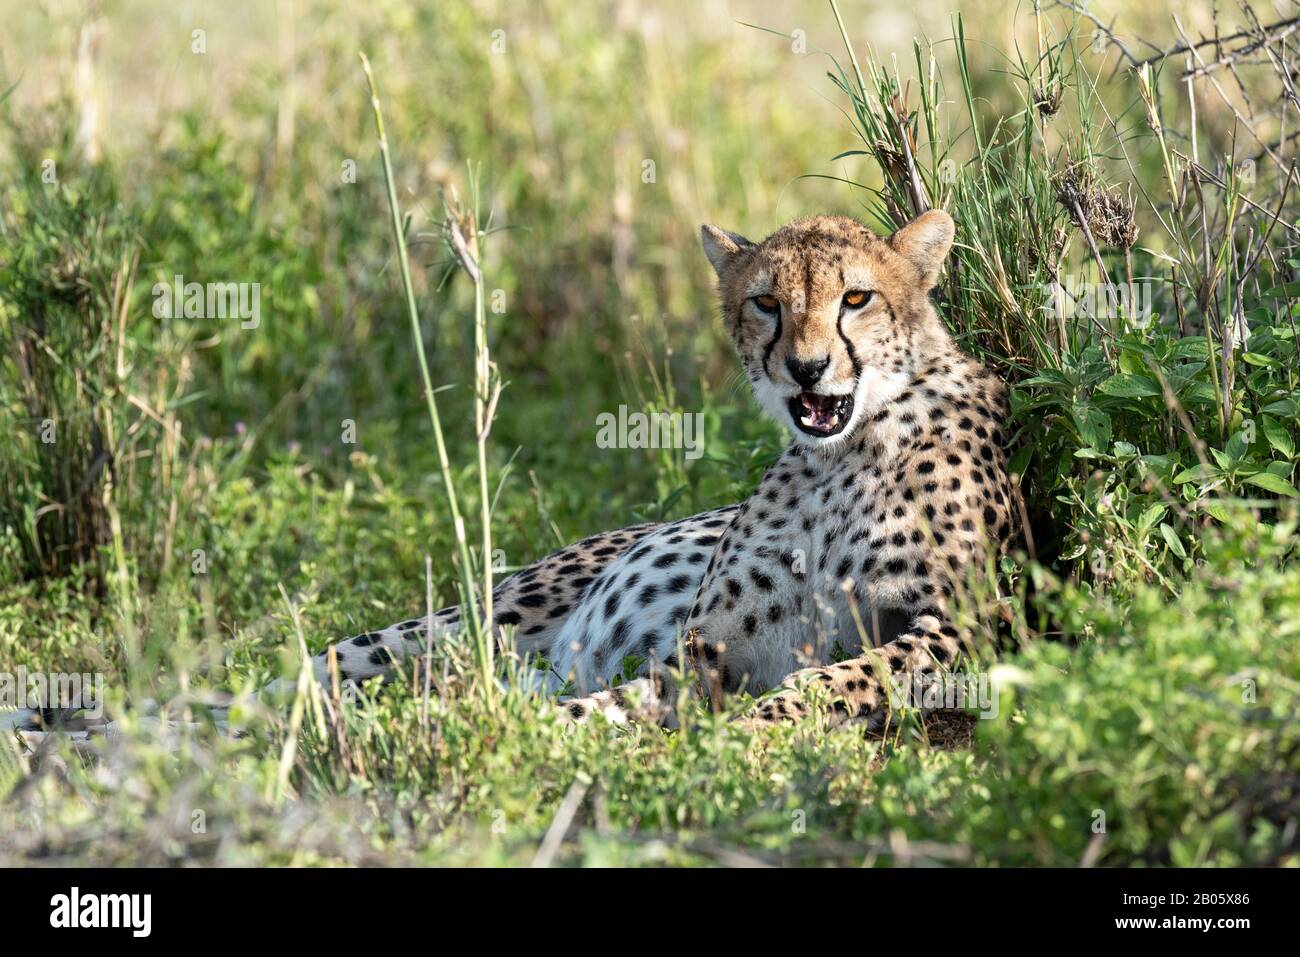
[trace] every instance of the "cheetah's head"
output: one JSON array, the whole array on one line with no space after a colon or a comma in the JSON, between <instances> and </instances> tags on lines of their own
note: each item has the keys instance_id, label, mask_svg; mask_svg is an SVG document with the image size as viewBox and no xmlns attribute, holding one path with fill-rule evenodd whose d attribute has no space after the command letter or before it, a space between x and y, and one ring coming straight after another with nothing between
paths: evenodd
<instances>
[{"instance_id":1,"label":"cheetah's head","mask_svg":"<svg viewBox=\"0 0 1300 957\"><path fill-rule=\"evenodd\" d=\"M761 405L777 420L791 424L797 438L815 446L831 446L848 438L864 420L903 393L920 363L952 345L928 297L954 238L954 223L946 213L932 209L886 239L848 216L821 216L793 221L758 244L709 224L701 227L704 250L717 274L724 317Z\"/></svg>"}]
</instances>

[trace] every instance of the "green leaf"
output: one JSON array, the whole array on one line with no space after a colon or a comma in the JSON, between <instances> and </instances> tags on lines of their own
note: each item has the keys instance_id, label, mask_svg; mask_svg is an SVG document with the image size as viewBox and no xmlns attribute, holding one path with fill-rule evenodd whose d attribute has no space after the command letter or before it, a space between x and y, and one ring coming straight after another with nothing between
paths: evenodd
<instances>
[{"instance_id":1,"label":"green leaf","mask_svg":"<svg viewBox=\"0 0 1300 957\"><path fill-rule=\"evenodd\" d=\"M1098 390L1108 395L1126 398L1140 398L1161 395L1161 389L1157 382L1149 376L1126 373L1117 373L1100 384Z\"/></svg>"},{"instance_id":2,"label":"green leaf","mask_svg":"<svg viewBox=\"0 0 1300 957\"><path fill-rule=\"evenodd\" d=\"M1271 327L1256 328L1248 340L1247 348L1249 353L1267 356L1278 344L1272 332Z\"/></svg>"},{"instance_id":3,"label":"green leaf","mask_svg":"<svg viewBox=\"0 0 1300 957\"><path fill-rule=\"evenodd\" d=\"M1250 447L1246 439L1244 432L1239 431L1233 434L1226 443L1225 450L1228 455L1233 461L1240 460L1248 452Z\"/></svg>"},{"instance_id":4,"label":"green leaf","mask_svg":"<svg viewBox=\"0 0 1300 957\"><path fill-rule=\"evenodd\" d=\"M1204 507L1205 511L1218 521L1225 524L1229 522L1230 516L1228 509L1220 502L1216 501L1205 503Z\"/></svg>"},{"instance_id":5,"label":"green leaf","mask_svg":"<svg viewBox=\"0 0 1300 957\"><path fill-rule=\"evenodd\" d=\"M1101 410L1083 403L1078 403L1073 408L1073 417L1081 439L1085 445L1094 448L1108 448L1112 426L1110 416Z\"/></svg>"},{"instance_id":6,"label":"green leaf","mask_svg":"<svg viewBox=\"0 0 1300 957\"><path fill-rule=\"evenodd\" d=\"M1167 510L1167 506L1161 503L1158 503L1151 506L1144 511L1139 521L1139 527L1144 533L1153 527L1163 517Z\"/></svg>"},{"instance_id":7,"label":"green leaf","mask_svg":"<svg viewBox=\"0 0 1300 957\"><path fill-rule=\"evenodd\" d=\"M1300 497L1300 493L1286 480L1270 472L1262 472L1257 474L1246 477L1245 481L1276 494L1295 498Z\"/></svg>"},{"instance_id":8,"label":"green leaf","mask_svg":"<svg viewBox=\"0 0 1300 957\"><path fill-rule=\"evenodd\" d=\"M1173 480L1175 484L1185 484L1191 482L1207 482L1219 477L1220 471L1214 466L1207 463L1197 465L1174 476Z\"/></svg>"},{"instance_id":9,"label":"green leaf","mask_svg":"<svg viewBox=\"0 0 1300 957\"><path fill-rule=\"evenodd\" d=\"M1268 356L1252 352L1247 352L1242 354L1242 358L1246 363L1257 366L1272 367L1279 365L1278 361Z\"/></svg>"},{"instance_id":10,"label":"green leaf","mask_svg":"<svg viewBox=\"0 0 1300 957\"><path fill-rule=\"evenodd\" d=\"M1037 375L1023 380L1019 383L1019 387L1036 386L1044 386L1057 389L1072 388L1074 384L1065 375L1055 370L1044 369Z\"/></svg>"},{"instance_id":11,"label":"green leaf","mask_svg":"<svg viewBox=\"0 0 1300 957\"><path fill-rule=\"evenodd\" d=\"M1061 561L1073 561L1083 556L1087 550L1087 544L1079 544L1067 553L1061 556Z\"/></svg>"},{"instance_id":12,"label":"green leaf","mask_svg":"<svg viewBox=\"0 0 1300 957\"><path fill-rule=\"evenodd\" d=\"M1208 356L1206 337L1202 336L1189 336L1177 340L1173 343L1169 353L1170 358L1181 358L1204 359Z\"/></svg>"},{"instance_id":13,"label":"green leaf","mask_svg":"<svg viewBox=\"0 0 1300 957\"><path fill-rule=\"evenodd\" d=\"M1166 523L1162 523L1159 527L1162 537L1172 552L1180 558L1185 560L1187 557L1185 550L1179 538L1172 528Z\"/></svg>"},{"instance_id":14,"label":"green leaf","mask_svg":"<svg viewBox=\"0 0 1300 957\"><path fill-rule=\"evenodd\" d=\"M1295 417L1299 411L1295 402L1287 397L1270 403L1261 409L1262 412L1287 417Z\"/></svg>"},{"instance_id":15,"label":"green leaf","mask_svg":"<svg viewBox=\"0 0 1300 957\"><path fill-rule=\"evenodd\" d=\"M1009 474L1017 475L1024 475L1034 452L1033 446L1027 444L1018 449L1013 457L1008 467Z\"/></svg>"},{"instance_id":16,"label":"green leaf","mask_svg":"<svg viewBox=\"0 0 1300 957\"><path fill-rule=\"evenodd\" d=\"M1168 470L1180 464L1176 456L1165 454L1149 454L1141 455L1140 461L1151 468L1156 469Z\"/></svg>"},{"instance_id":17,"label":"green leaf","mask_svg":"<svg viewBox=\"0 0 1300 957\"><path fill-rule=\"evenodd\" d=\"M1152 351L1148 348L1144 348L1140 352L1129 346L1119 356L1119 368L1122 373L1140 374L1145 372L1146 368L1144 354Z\"/></svg>"},{"instance_id":18,"label":"green leaf","mask_svg":"<svg viewBox=\"0 0 1300 957\"><path fill-rule=\"evenodd\" d=\"M622 658L620 665L621 671L621 675L623 682L629 682L635 679L645 659L635 655L627 655Z\"/></svg>"},{"instance_id":19,"label":"green leaf","mask_svg":"<svg viewBox=\"0 0 1300 957\"><path fill-rule=\"evenodd\" d=\"M1293 458L1295 454L1295 446L1293 438L1285 427L1279 421L1268 416L1263 416L1261 426L1268 443L1276 450L1288 458Z\"/></svg>"}]
</instances>

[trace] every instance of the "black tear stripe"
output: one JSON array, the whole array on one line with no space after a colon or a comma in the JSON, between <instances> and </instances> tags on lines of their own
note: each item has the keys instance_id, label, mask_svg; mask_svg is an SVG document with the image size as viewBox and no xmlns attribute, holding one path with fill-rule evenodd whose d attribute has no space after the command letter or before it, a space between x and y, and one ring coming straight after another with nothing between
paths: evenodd
<instances>
[{"instance_id":1,"label":"black tear stripe","mask_svg":"<svg viewBox=\"0 0 1300 957\"><path fill-rule=\"evenodd\" d=\"M805 255L805 274L804 307L805 319L811 304L812 264L811 258Z\"/></svg>"},{"instance_id":2,"label":"black tear stripe","mask_svg":"<svg viewBox=\"0 0 1300 957\"><path fill-rule=\"evenodd\" d=\"M771 375L768 365L770 356L782 334L782 321L779 311L775 321L775 329L773 337L767 344L764 349L762 363L762 367L765 374L771 379Z\"/></svg>"},{"instance_id":3,"label":"black tear stripe","mask_svg":"<svg viewBox=\"0 0 1300 957\"><path fill-rule=\"evenodd\" d=\"M855 385L860 376L862 369L861 363L857 356L853 345L849 339L843 331L842 322L844 315L844 310L842 306L839 315L837 318L837 333L844 344L854 372Z\"/></svg>"}]
</instances>

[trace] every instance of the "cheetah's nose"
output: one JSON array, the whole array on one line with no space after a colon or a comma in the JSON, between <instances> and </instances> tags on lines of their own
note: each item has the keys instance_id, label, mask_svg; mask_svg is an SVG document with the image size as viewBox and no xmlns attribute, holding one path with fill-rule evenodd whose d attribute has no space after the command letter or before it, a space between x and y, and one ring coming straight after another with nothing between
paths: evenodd
<instances>
[{"instance_id":1,"label":"cheetah's nose","mask_svg":"<svg viewBox=\"0 0 1300 957\"><path fill-rule=\"evenodd\" d=\"M791 356L786 358L786 367L795 382L806 389L812 387L819 381L830 362L829 356L819 360L801 361Z\"/></svg>"}]
</instances>

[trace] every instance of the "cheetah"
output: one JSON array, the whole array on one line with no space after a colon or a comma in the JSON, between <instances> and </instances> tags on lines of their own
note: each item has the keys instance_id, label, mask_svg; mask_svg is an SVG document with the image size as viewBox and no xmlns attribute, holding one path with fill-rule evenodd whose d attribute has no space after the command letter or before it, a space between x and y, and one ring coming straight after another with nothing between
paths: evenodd
<instances>
[{"instance_id":1,"label":"cheetah","mask_svg":"<svg viewBox=\"0 0 1300 957\"><path fill-rule=\"evenodd\" d=\"M800 719L810 713L809 686L817 684L829 703L828 722L880 728L889 710L888 679L946 668L962 653L968 639L952 624L950 607L961 588L1010 546L1014 523L1005 456L1007 396L1005 385L955 344L929 297L955 237L953 220L933 209L885 238L849 216L821 216L795 220L758 243L708 224L700 229L704 252L715 273L722 316L761 409L791 430L793 439L747 500L676 521L635 525L582 539L503 580L493 592L494 630L512 629L517 652L549 661L545 690L574 694L556 705L563 717L580 723L598 712L617 724L636 719L673 726L677 674L717 707L728 693L765 694L738 720L753 727ZM436 640L459 629L460 610L454 607L342 640L332 647L341 680L349 686L392 673L397 662L425 651L430 623ZM614 686L628 655L643 661L638 678ZM311 662L318 681L330 682L328 649Z\"/></svg>"},{"instance_id":2,"label":"cheetah","mask_svg":"<svg viewBox=\"0 0 1300 957\"><path fill-rule=\"evenodd\" d=\"M798 719L809 713L804 688L819 683L831 704L829 725L861 722L878 730L888 713L890 681L952 665L967 643L949 616L957 591L1011 545L1015 522L1006 459L1007 387L955 344L929 298L955 235L951 217L937 209L924 214L886 239L847 216L796 220L759 243L709 225L702 228L704 250L717 275L722 313L759 403L770 416L791 426L794 440L732 517L705 564L681 628L686 667L715 705L725 693L777 691L741 719L752 727ZM618 617L646 612L660 630L647 674L629 687L600 690L565 705L576 721L598 711L615 721L627 720L629 701L657 716L672 712L671 670L681 664L668 640L678 619L659 621L635 589L664 587L664 574L641 585L655 569L674 570L680 556L661 538L617 557L592 585L598 595L625 596L612 608L591 607L568 622L555 641L578 664L603 674L595 655L618 644Z\"/></svg>"}]
</instances>

